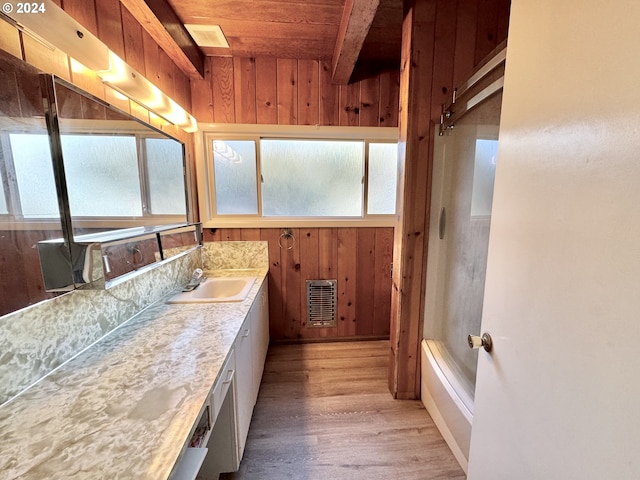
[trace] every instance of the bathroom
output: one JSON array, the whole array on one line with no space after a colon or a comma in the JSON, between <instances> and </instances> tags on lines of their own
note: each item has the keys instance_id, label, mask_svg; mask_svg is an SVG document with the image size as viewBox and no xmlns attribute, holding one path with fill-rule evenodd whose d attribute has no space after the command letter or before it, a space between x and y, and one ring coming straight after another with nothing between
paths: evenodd
<instances>
[{"instance_id":1,"label":"bathroom","mask_svg":"<svg viewBox=\"0 0 640 480\"><path fill-rule=\"evenodd\" d=\"M42 301L42 288L22 299L31 286L38 285L41 265L3 263L3 278L12 274L1 292L8 300L21 302L0 316L3 390L7 400L159 299L188 281L195 268L203 267L216 243L231 241L262 242L262 268L268 269L270 335L273 342L391 339L389 390L395 399L419 398L423 331L429 330L429 272L426 253L440 213L433 210L429 188L432 172L421 159L435 157L436 137L422 134L438 124L443 105L451 103L453 87L463 84L471 70L506 39L507 26L516 32L513 48L530 56L532 30L527 23L527 15L548 22L555 17L548 3L529 10L520 1L509 19L509 1L416 2L412 14L386 6L388 18L400 18L395 23L398 43L401 31L428 48L415 52L419 60L409 69L387 69L341 85L332 83L332 65L325 60L268 55L204 56L200 77L183 54L171 58L144 26L149 12L132 2L107 1L83 2L69 0L44 3L63 7L64 12L95 35L137 72L142 73L197 120L200 133L189 132L190 126L179 127L102 83L99 76L11 23L0 18L0 49L42 71L47 72L169 135L184 146L187 183L184 216L178 223L202 222L203 246L153 268L144 268L128 282L103 290L79 290ZM215 217L215 203L210 191L213 181L203 159L207 148L214 148L212 135L226 143L282 134L277 125L309 139L320 134L335 139L354 126L363 145L398 142L401 186L396 211L366 219L357 224L274 221L243 224ZM317 328L306 324L305 279L337 278L338 313L335 326ZM589 38L576 25L594 25L597 18L626 25L623 19L594 5L575 19L575 31L584 42ZM477 352L481 371L497 360L506 337L494 334L494 353ZM19 247L12 240L8 254L3 243L3 262L16 261ZM571 56L579 47L547 32ZM623 293L630 274L621 279L606 277ZM594 336L584 333L580 345L595 348ZM500 196L498 215L506 215L509 199ZM513 107L507 110L508 128L517 128ZM568 6L557 9L558 19L572 19ZM600 219L611 219L600 207L587 202ZM528 65L514 61L514 73L527 72ZM616 478L632 478L633 463ZM50 238L63 237L70 226L62 226ZM482 402L491 397L486 388L476 392ZM134 247L129 251L131 264L141 259ZM497 311L496 303L485 300L484 310ZM612 345L626 346L625 335L614 339ZM595 300L602 286L588 284ZM572 421L554 418L568 429L576 426ZM541 433L527 439L538 448ZM610 379L612 391L624 387L614 379ZM477 432L486 431L486 424L480 416ZM562 71L568 79L579 83L583 79ZM579 251L582 259L594 255L593 250ZM570 402L566 397L554 396L562 406ZM630 326L621 321L620 332L630 332ZM498 251L489 247L489 264ZM490 292L494 291L497 280L486 283ZM617 266L619 258L611 253L608 258ZM620 47L618 36L607 46ZM633 36L621 28L620 39ZM496 238L510 233L499 227ZM619 412L629 412L628 406L620 404ZM499 157L514 153L506 147ZM631 305L624 296L618 305ZM583 407L583 413L594 413L591 407ZM424 21L435 28L421 29Z\"/></svg>"}]
</instances>

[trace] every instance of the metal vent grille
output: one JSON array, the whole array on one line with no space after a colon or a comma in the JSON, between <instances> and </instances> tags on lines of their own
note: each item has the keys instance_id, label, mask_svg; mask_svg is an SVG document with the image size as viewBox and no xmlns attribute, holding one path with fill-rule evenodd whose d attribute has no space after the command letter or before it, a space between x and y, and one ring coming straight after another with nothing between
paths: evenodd
<instances>
[{"instance_id":1,"label":"metal vent grille","mask_svg":"<svg viewBox=\"0 0 640 480\"><path fill-rule=\"evenodd\" d=\"M337 280L306 280L307 295L308 315L307 322L308 326L327 327L336 326L336 290Z\"/></svg>"}]
</instances>

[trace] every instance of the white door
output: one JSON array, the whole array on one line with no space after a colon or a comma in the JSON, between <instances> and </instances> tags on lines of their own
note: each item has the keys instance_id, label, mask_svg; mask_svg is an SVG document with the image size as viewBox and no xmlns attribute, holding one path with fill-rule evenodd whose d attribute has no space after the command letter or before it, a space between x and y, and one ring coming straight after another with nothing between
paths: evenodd
<instances>
[{"instance_id":1,"label":"white door","mask_svg":"<svg viewBox=\"0 0 640 480\"><path fill-rule=\"evenodd\" d=\"M636 0L512 0L510 27L482 326L494 339L492 355L481 351L479 356L468 480L605 480L635 480L640 478L640 3Z\"/></svg>"}]
</instances>

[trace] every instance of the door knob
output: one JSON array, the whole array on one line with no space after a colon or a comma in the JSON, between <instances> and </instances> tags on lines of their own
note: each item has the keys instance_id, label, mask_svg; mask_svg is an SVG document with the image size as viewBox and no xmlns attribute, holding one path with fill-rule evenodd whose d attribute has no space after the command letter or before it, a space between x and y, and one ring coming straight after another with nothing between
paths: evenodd
<instances>
[{"instance_id":1,"label":"door knob","mask_svg":"<svg viewBox=\"0 0 640 480\"><path fill-rule=\"evenodd\" d=\"M473 349L477 349L483 347L486 352L491 352L493 344L491 336L487 333L483 333L481 337L473 335L468 335L468 341L469 347Z\"/></svg>"}]
</instances>

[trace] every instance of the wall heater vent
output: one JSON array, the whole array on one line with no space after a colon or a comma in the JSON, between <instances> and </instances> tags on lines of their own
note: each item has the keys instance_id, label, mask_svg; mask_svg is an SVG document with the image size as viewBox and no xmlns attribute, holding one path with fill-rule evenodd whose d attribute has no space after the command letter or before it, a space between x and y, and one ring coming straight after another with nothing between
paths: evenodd
<instances>
[{"instance_id":1,"label":"wall heater vent","mask_svg":"<svg viewBox=\"0 0 640 480\"><path fill-rule=\"evenodd\" d=\"M336 326L336 292L337 280L306 280L308 313L307 326L314 327L327 327Z\"/></svg>"}]
</instances>

